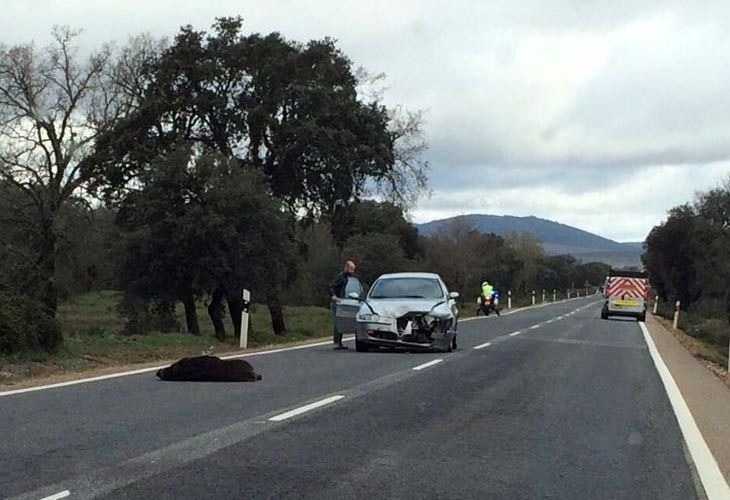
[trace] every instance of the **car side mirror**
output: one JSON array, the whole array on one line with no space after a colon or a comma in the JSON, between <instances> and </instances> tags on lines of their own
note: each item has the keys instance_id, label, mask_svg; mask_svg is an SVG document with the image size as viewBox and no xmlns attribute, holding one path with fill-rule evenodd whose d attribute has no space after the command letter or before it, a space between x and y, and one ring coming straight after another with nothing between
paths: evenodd
<instances>
[{"instance_id":1,"label":"car side mirror","mask_svg":"<svg viewBox=\"0 0 730 500\"><path fill-rule=\"evenodd\" d=\"M349 298L355 300L360 300L360 295L356 292L352 292L348 294L348 296Z\"/></svg>"},{"instance_id":2,"label":"car side mirror","mask_svg":"<svg viewBox=\"0 0 730 500\"><path fill-rule=\"evenodd\" d=\"M459 298L460 294L457 292L450 292L449 294L449 298L453 300Z\"/></svg>"}]
</instances>

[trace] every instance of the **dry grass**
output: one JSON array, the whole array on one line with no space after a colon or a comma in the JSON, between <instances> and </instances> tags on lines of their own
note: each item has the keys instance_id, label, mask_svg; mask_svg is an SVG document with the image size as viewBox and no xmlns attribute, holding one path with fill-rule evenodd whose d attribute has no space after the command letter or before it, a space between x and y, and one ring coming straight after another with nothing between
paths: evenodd
<instances>
[{"instance_id":1,"label":"dry grass","mask_svg":"<svg viewBox=\"0 0 730 500\"><path fill-rule=\"evenodd\" d=\"M28 380L70 374L81 374L85 376L92 372L116 370L120 367L135 367L202 353L211 350L216 354L225 353L237 350L237 340L230 336L233 330L229 318L226 325L229 336L224 343L215 339L204 305L200 303L199 316L203 335L197 336L182 332L174 333L151 332L132 335L123 334L124 319L117 315L118 292L104 291L84 294L59 307L59 318L64 334L64 343L58 352L52 354L41 352L22 352L11 355L0 355L0 385L15 385ZM252 308L249 347L253 348L308 340L327 336L331 331L331 319L329 309L315 307L289 307L285 309L289 332L286 336L274 336L267 307L257 305ZM179 321L184 324L182 311L178 311Z\"/></svg>"},{"instance_id":2,"label":"dry grass","mask_svg":"<svg viewBox=\"0 0 730 500\"><path fill-rule=\"evenodd\" d=\"M725 349L720 346L706 342L700 339L690 335L681 329L677 330L673 329L672 321L657 315L653 318L663 326L694 356L702 362L705 366L722 380L730 387L730 375L727 370L728 364L728 360Z\"/></svg>"}]
</instances>

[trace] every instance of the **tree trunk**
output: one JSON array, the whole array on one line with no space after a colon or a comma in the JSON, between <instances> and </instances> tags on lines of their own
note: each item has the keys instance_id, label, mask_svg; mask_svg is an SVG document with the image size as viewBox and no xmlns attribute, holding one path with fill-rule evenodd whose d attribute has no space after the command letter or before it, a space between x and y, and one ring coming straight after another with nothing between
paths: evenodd
<instances>
[{"instance_id":1,"label":"tree trunk","mask_svg":"<svg viewBox=\"0 0 730 500\"><path fill-rule=\"evenodd\" d=\"M37 270L38 268L41 299L49 315L55 319L58 302L58 292L56 280L57 236L53 214L43 214L40 230L40 242L38 250ZM63 336L59 328L43 328L40 344L47 352L54 352L63 342Z\"/></svg>"},{"instance_id":2,"label":"tree trunk","mask_svg":"<svg viewBox=\"0 0 730 500\"><path fill-rule=\"evenodd\" d=\"M190 333L194 335L200 335L200 328L197 313L195 300L192 291L188 289L184 293L182 299L185 311L185 315L187 330Z\"/></svg>"},{"instance_id":3,"label":"tree trunk","mask_svg":"<svg viewBox=\"0 0 730 500\"><path fill-rule=\"evenodd\" d=\"M208 313L214 327L216 338L222 341L225 340L226 335L225 328L223 321L224 306L222 301L224 296L224 291L221 287L217 287L214 291L211 297L211 302L208 307Z\"/></svg>"},{"instance_id":4,"label":"tree trunk","mask_svg":"<svg viewBox=\"0 0 730 500\"><path fill-rule=\"evenodd\" d=\"M272 291L267 294L267 304L270 314L273 330L276 335L285 335L287 332L287 328L283 308L280 302L278 292L276 291Z\"/></svg>"},{"instance_id":5,"label":"tree trunk","mask_svg":"<svg viewBox=\"0 0 730 500\"><path fill-rule=\"evenodd\" d=\"M235 289L231 290L227 290L226 295L229 311L234 328L234 337L240 337L241 331L241 323L243 308L242 289Z\"/></svg>"},{"instance_id":6,"label":"tree trunk","mask_svg":"<svg viewBox=\"0 0 730 500\"><path fill-rule=\"evenodd\" d=\"M55 276L56 272L57 240L56 230L53 215L47 215L43 220L41 224L41 228L38 262L42 294L42 300L49 314L54 318L56 314L58 301L58 291Z\"/></svg>"}]
</instances>

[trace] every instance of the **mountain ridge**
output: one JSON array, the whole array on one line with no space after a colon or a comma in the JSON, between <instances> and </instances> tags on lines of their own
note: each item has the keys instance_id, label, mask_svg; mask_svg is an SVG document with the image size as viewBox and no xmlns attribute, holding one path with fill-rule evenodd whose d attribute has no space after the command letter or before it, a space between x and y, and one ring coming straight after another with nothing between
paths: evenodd
<instances>
[{"instance_id":1,"label":"mountain ridge","mask_svg":"<svg viewBox=\"0 0 730 500\"><path fill-rule=\"evenodd\" d=\"M441 228L455 221L463 221L482 233L493 233L503 237L509 233L531 233L541 242L546 253L550 255L571 255L583 261L593 260L613 265L630 266L640 266L643 249L643 242L620 242L559 222L532 216L491 215L487 214L469 214L417 224L416 225L420 233L427 236L436 233Z\"/></svg>"}]
</instances>

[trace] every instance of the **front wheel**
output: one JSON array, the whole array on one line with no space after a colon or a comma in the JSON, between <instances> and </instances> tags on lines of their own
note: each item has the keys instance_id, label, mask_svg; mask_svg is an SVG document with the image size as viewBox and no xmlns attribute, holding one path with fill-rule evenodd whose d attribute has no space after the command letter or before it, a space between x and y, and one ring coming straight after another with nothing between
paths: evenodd
<instances>
[{"instance_id":1,"label":"front wheel","mask_svg":"<svg viewBox=\"0 0 730 500\"><path fill-rule=\"evenodd\" d=\"M357 340L356 339L355 344L356 352L367 352L369 351L369 347L367 343L363 341Z\"/></svg>"}]
</instances>

